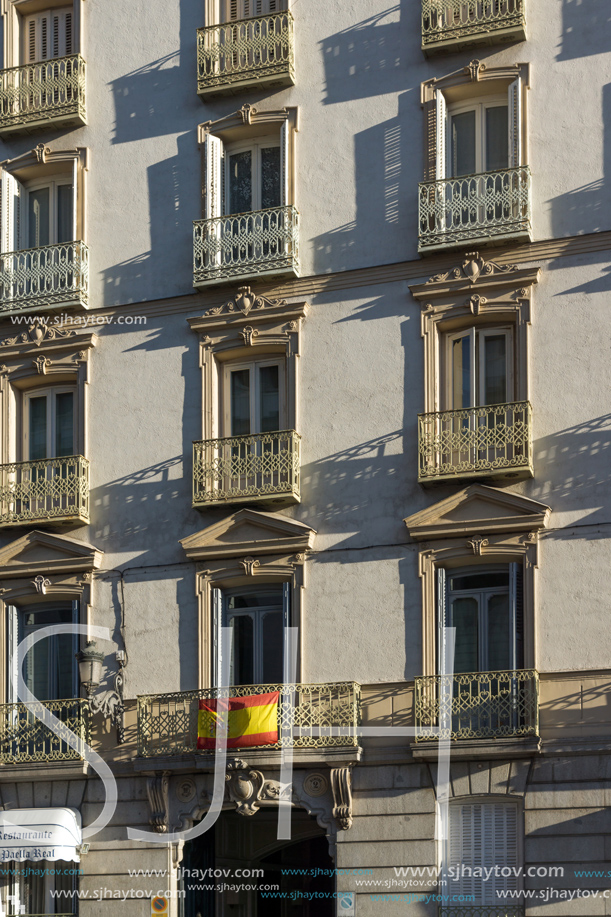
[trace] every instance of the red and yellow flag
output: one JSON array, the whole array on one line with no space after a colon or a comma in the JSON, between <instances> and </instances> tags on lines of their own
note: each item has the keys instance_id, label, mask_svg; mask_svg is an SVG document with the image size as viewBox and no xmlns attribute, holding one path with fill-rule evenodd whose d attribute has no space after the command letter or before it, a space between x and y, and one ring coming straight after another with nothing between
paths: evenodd
<instances>
[{"instance_id":1,"label":"red and yellow flag","mask_svg":"<svg viewBox=\"0 0 611 917\"><path fill-rule=\"evenodd\" d=\"M279 691L269 693L228 699L228 731L227 748L251 747L278 743L278 713ZM199 700L197 749L214 750L216 745L216 725L220 715L217 711L217 700Z\"/></svg>"}]
</instances>

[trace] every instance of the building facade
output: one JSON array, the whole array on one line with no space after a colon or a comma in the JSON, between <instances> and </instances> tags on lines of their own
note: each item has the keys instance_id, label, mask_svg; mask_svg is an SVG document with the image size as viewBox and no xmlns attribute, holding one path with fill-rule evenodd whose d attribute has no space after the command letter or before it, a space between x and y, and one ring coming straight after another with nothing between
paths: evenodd
<instances>
[{"instance_id":1,"label":"building facade","mask_svg":"<svg viewBox=\"0 0 611 917\"><path fill-rule=\"evenodd\" d=\"M0 79L0 572L2 906L6 914L146 917L250 917L403 914L443 917L594 917L611 912L608 887L611 773L611 638L608 632L609 497L608 320L611 25L603 0L584 8L574 0L424 0L397 4L213 0L118 4L115 0L1 0L4 54ZM229 723L256 710L220 754L213 725L226 697Z\"/></svg>"}]
</instances>

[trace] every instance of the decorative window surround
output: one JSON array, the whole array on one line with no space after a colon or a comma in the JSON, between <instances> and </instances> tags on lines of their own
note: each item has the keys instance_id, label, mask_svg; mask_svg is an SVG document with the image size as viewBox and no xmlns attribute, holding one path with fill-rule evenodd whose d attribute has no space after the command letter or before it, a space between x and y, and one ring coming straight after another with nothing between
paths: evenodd
<instances>
[{"instance_id":1,"label":"decorative window surround","mask_svg":"<svg viewBox=\"0 0 611 917\"><path fill-rule=\"evenodd\" d=\"M501 491L478 484L474 484L404 520L411 538L422 544L419 556L419 574L422 580L423 624L423 652L422 675L437 675L436 654L437 628L436 572L439 567L448 569L482 564L523 563L524 667L529 670L536 667L535 594L535 570L538 564L538 533L547 525L551 511L550 507L514 493Z\"/></svg>"},{"instance_id":2,"label":"decorative window surround","mask_svg":"<svg viewBox=\"0 0 611 917\"><path fill-rule=\"evenodd\" d=\"M64 600L79 602L81 623L88 624L91 619L93 572L101 567L103 555L95 546L73 538L40 531L32 531L10 543L0 550L0 600L4 625L0 627L0 659L4 672L9 668L6 617L8 606L17 605L21 607L26 605ZM0 703L6 703L6 680L2 678L0 686Z\"/></svg>"},{"instance_id":3,"label":"decorative window surround","mask_svg":"<svg viewBox=\"0 0 611 917\"><path fill-rule=\"evenodd\" d=\"M289 583L291 591L291 625L299 628L303 616L302 595L305 584L305 561L307 552L313 549L315 531L306 525L278 514L265 514L244 508L221 521L180 541L189 560L197 562L196 586L199 608L198 642L199 650L199 688L212 687L213 642L211 630L213 621L212 590L218 588L236 588L268 583ZM302 679L298 671L297 680Z\"/></svg>"}]
</instances>

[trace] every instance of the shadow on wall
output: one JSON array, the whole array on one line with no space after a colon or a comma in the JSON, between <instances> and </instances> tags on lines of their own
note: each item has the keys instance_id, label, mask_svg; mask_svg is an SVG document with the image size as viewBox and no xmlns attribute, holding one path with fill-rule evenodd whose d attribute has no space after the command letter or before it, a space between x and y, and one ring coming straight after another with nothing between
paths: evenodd
<instances>
[{"instance_id":1,"label":"shadow on wall","mask_svg":"<svg viewBox=\"0 0 611 917\"><path fill-rule=\"evenodd\" d=\"M409 49L406 40L410 32L419 36L420 22L418 3L402 2L355 25L334 34L320 42L325 72L325 105L401 91L405 88L406 80L404 61Z\"/></svg>"},{"instance_id":2,"label":"shadow on wall","mask_svg":"<svg viewBox=\"0 0 611 917\"><path fill-rule=\"evenodd\" d=\"M108 306L136 302L142 299L142 283L153 273L158 279L158 296L171 295L169 283L175 291L175 277L181 278L182 294L193 293L192 281L193 271L193 235L192 222L201 216L199 189L195 184L195 177L184 165L195 160L197 149L194 134L190 132L177 138L177 155L155 163L147 168L150 234L151 244L150 250L112 266L102 272L104 305Z\"/></svg>"},{"instance_id":3,"label":"shadow on wall","mask_svg":"<svg viewBox=\"0 0 611 917\"><path fill-rule=\"evenodd\" d=\"M404 167L404 163L421 160L421 142L418 132L408 128L420 114L419 100L415 91L400 94L398 116L354 135L354 174L356 220L313 238L315 274L360 267L362 258L366 256L368 264L382 264L396 260L395 254L388 254L384 243L395 246L397 239L410 239L409 228L416 226L417 189L412 182L412 171ZM347 159L345 167L350 168Z\"/></svg>"},{"instance_id":4,"label":"shadow on wall","mask_svg":"<svg viewBox=\"0 0 611 917\"><path fill-rule=\"evenodd\" d=\"M581 518L581 522L589 524L608 522L611 491L611 413L557 432L534 442L535 477L532 486L528 491L528 496L553 506L554 511L592 509L591 514ZM570 471L570 476L561 476L565 469ZM546 477L553 468L553 473Z\"/></svg>"},{"instance_id":5,"label":"shadow on wall","mask_svg":"<svg viewBox=\"0 0 611 917\"><path fill-rule=\"evenodd\" d=\"M561 49L557 59L563 61L598 54L607 54L611 45L611 7L608 0L562 0L562 10L563 24Z\"/></svg>"},{"instance_id":6,"label":"shadow on wall","mask_svg":"<svg viewBox=\"0 0 611 917\"><path fill-rule=\"evenodd\" d=\"M552 235L557 236L568 234L583 234L611 230L611 190L609 181L611 174L611 84L606 84L602 90L602 100L601 123L603 127L603 177L552 199ZM607 29L606 42L611 47L611 30ZM579 9L583 11L586 4L579 4Z\"/></svg>"}]
</instances>

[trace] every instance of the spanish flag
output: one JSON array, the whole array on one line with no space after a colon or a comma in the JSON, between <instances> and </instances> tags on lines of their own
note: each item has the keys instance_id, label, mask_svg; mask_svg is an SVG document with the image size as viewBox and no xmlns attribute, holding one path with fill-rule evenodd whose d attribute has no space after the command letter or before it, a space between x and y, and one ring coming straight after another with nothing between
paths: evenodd
<instances>
[{"instance_id":1,"label":"spanish flag","mask_svg":"<svg viewBox=\"0 0 611 917\"><path fill-rule=\"evenodd\" d=\"M278 743L278 713L279 691L266 694L254 695L228 699L228 727L227 748L251 747ZM216 745L216 723L220 716L217 712L217 700L199 700L197 749L214 750Z\"/></svg>"}]
</instances>

